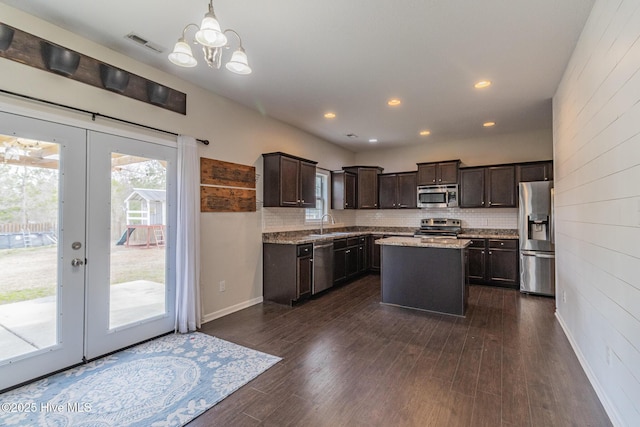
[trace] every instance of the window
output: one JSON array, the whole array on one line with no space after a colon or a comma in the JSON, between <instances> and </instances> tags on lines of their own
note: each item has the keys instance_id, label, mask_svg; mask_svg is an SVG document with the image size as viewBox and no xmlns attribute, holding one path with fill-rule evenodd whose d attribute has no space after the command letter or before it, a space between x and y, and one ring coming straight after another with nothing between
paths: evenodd
<instances>
[{"instance_id":1,"label":"window","mask_svg":"<svg viewBox=\"0 0 640 427\"><path fill-rule=\"evenodd\" d=\"M316 174L316 207L306 209L305 223L306 222L312 223L321 221L323 215L327 213L328 209L328 186L329 176L327 172L318 171Z\"/></svg>"}]
</instances>

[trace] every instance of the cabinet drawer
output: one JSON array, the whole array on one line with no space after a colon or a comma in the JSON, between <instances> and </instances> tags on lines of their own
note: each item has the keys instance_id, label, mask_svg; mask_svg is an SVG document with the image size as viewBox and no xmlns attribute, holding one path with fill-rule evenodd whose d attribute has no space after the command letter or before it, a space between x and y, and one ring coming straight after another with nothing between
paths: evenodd
<instances>
[{"instance_id":1,"label":"cabinet drawer","mask_svg":"<svg viewBox=\"0 0 640 427\"><path fill-rule=\"evenodd\" d=\"M303 245L298 245L297 248L297 257L299 257L310 256L313 252L313 245L311 244L305 244Z\"/></svg>"},{"instance_id":2,"label":"cabinet drawer","mask_svg":"<svg viewBox=\"0 0 640 427\"><path fill-rule=\"evenodd\" d=\"M334 246L334 250L339 249L341 249L347 247L347 239L343 239L335 239L333 242Z\"/></svg>"},{"instance_id":3,"label":"cabinet drawer","mask_svg":"<svg viewBox=\"0 0 640 427\"><path fill-rule=\"evenodd\" d=\"M517 249L518 247L518 240L512 239L508 239L510 240L489 240L489 248L494 249Z\"/></svg>"},{"instance_id":4,"label":"cabinet drawer","mask_svg":"<svg viewBox=\"0 0 640 427\"><path fill-rule=\"evenodd\" d=\"M483 239L471 239L471 245L470 243L469 247L481 248L484 248L485 246L485 240Z\"/></svg>"},{"instance_id":5,"label":"cabinet drawer","mask_svg":"<svg viewBox=\"0 0 640 427\"><path fill-rule=\"evenodd\" d=\"M360 238L358 237L349 237L351 238L347 238L347 246L357 246L359 243L360 242Z\"/></svg>"}]
</instances>

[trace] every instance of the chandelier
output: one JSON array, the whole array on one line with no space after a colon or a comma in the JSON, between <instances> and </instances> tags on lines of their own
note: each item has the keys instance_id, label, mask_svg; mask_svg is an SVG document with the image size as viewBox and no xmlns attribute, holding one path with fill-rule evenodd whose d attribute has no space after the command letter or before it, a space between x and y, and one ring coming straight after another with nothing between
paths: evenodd
<instances>
[{"instance_id":1,"label":"chandelier","mask_svg":"<svg viewBox=\"0 0 640 427\"><path fill-rule=\"evenodd\" d=\"M242 45L242 41L238 33L231 29L222 30L218 21L214 13L212 1L210 0L208 10L199 26L195 24L191 23L185 26L182 33L182 37L178 39L172 52L168 57L170 61L176 65L183 67L196 67L197 61L193 55L191 48L185 38L187 30L191 27L197 28L194 38L194 43L202 46L204 58L207 64L213 68L219 69L222 62L222 52L224 48L229 48L226 34L235 34L239 41L239 48L234 51L230 59L225 65L228 70L237 74L250 74L252 71L248 64L247 56Z\"/></svg>"}]
</instances>

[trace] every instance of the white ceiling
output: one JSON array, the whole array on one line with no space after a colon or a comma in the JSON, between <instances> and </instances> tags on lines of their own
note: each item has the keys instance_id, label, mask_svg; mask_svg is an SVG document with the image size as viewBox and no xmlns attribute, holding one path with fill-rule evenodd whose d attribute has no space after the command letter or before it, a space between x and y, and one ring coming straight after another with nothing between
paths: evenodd
<instances>
[{"instance_id":1,"label":"white ceiling","mask_svg":"<svg viewBox=\"0 0 640 427\"><path fill-rule=\"evenodd\" d=\"M459 138L472 138L492 134L551 128L551 100L591 8L595 0L315 0L214 0L214 9L223 29L232 28L240 34L254 73L246 76L235 75L225 69L213 70L206 66L198 49L193 50L200 64L194 69L179 68L168 62L167 56L187 22L199 23L207 10L208 0L112 0L99 2L82 0L1 0L7 4L44 19L66 29L275 118L354 151ZM157 54L125 39L131 31L167 49L165 53ZM493 85L481 91L472 86L481 78L493 81ZM386 104L390 97L400 97L402 105L393 109ZM322 116L327 111L334 111L338 116L330 121ZM421 138L417 133L422 129L431 129L431 136ZM484 121L496 121L494 128L483 128ZM359 138L347 138L348 133L355 133ZM378 143L368 143L369 138L378 138ZM232 48L237 46L231 37Z\"/></svg>"}]
</instances>

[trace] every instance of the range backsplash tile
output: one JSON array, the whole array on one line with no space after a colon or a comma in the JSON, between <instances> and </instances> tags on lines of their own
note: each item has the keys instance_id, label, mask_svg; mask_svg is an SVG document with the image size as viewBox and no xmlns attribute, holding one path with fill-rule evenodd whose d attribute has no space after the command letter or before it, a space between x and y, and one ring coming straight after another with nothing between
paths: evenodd
<instances>
[{"instance_id":1,"label":"range backsplash tile","mask_svg":"<svg viewBox=\"0 0 640 427\"><path fill-rule=\"evenodd\" d=\"M366 226L407 227L418 228L422 218L433 218L437 217L461 219L463 228L510 229L517 229L518 208L474 209L444 208L442 209L374 210L331 210L330 212L336 221L336 225L326 225L327 229L334 228L356 226ZM263 232L284 231L319 228L319 223L305 223L305 208L262 208L262 226Z\"/></svg>"}]
</instances>

